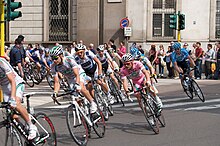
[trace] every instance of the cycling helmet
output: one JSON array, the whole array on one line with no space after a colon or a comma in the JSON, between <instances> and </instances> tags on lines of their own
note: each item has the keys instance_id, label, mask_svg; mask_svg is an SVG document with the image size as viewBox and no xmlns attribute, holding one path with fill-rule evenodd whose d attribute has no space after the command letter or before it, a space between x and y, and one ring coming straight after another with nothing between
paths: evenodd
<instances>
[{"instance_id":1,"label":"cycling helmet","mask_svg":"<svg viewBox=\"0 0 220 146\"><path fill-rule=\"evenodd\" d=\"M123 55L121 60L123 61L121 62L125 62L133 60L133 58L131 54L129 53L125 53L127 54Z\"/></svg>"},{"instance_id":2,"label":"cycling helmet","mask_svg":"<svg viewBox=\"0 0 220 146\"><path fill-rule=\"evenodd\" d=\"M57 45L59 46L55 46L50 50L49 54L50 52L50 56L57 56L63 53L63 49L61 45Z\"/></svg>"},{"instance_id":3,"label":"cycling helmet","mask_svg":"<svg viewBox=\"0 0 220 146\"><path fill-rule=\"evenodd\" d=\"M85 50L86 48L86 46L82 44L77 44L75 48L75 50L76 52L81 50Z\"/></svg>"},{"instance_id":4,"label":"cycling helmet","mask_svg":"<svg viewBox=\"0 0 220 146\"><path fill-rule=\"evenodd\" d=\"M172 46L174 50L180 49L181 48L181 44L179 42L175 42Z\"/></svg>"},{"instance_id":5,"label":"cycling helmet","mask_svg":"<svg viewBox=\"0 0 220 146\"><path fill-rule=\"evenodd\" d=\"M48 48L46 48L44 49L45 53L49 53L50 51L50 49Z\"/></svg>"},{"instance_id":6,"label":"cycling helmet","mask_svg":"<svg viewBox=\"0 0 220 146\"><path fill-rule=\"evenodd\" d=\"M97 51L103 51L105 48L105 46L103 45L99 45L97 49Z\"/></svg>"}]
</instances>

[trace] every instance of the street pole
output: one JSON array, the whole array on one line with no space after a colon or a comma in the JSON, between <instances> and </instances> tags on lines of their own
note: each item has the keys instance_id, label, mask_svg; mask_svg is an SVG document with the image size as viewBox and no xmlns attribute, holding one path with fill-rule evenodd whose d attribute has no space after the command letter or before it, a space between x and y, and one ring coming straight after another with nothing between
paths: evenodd
<instances>
[{"instance_id":1,"label":"street pole","mask_svg":"<svg viewBox=\"0 0 220 146\"><path fill-rule=\"evenodd\" d=\"M177 20L178 24L177 26L179 27L177 27L178 33L178 42L181 42L181 34L179 26L179 19L180 11L178 11L178 22Z\"/></svg>"},{"instance_id":2,"label":"street pole","mask_svg":"<svg viewBox=\"0 0 220 146\"><path fill-rule=\"evenodd\" d=\"M5 37L3 36L5 36L4 32L5 34L4 29L4 0L0 0L0 32L1 30L0 35L1 33L0 40L0 57L4 57L4 50L5 40L4 42ZM3 93L1 89L0 90L0 102L4 101L3 100Z\"/></svg>"}]
</instances>

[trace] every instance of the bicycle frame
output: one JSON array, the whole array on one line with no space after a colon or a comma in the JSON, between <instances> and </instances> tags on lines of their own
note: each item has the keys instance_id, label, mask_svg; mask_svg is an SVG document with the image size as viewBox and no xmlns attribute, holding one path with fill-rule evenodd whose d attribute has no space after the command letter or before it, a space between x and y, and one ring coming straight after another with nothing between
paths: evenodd
<instances>
[{"instance_id":1,"label":"bicycle frame","mask_svg":"<svg viewBox=\"0 0 220 146\"><path fill-rule=\"evenodd\" d=\"M72 101L71 104L73 104L75 106L76 112L77 113L73 112L74 120L74 124L76 124L75 118L77 115L78 118L76 119L79 119L79 123L81 124L82 123L81 120L79 113L81 113L89 125L90 126L91 126L92 128L93 124L89 118L83 110L79 105L77 101L76 102L76 98L79 98L74 96L74 95L70 96L72 97ZM87 107L87 103L85 102L87 102L85 98L83 99L82 99L86 105Z\"/></svg>"}]
</instances>

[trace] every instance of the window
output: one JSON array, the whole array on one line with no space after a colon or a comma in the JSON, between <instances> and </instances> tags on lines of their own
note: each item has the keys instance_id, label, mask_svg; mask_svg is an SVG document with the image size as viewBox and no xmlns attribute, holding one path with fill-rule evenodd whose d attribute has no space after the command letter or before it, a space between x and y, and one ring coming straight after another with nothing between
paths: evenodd
<instances>
[{"instance_id":1,"label":"window","mask_svg":"<svg viewBox=\"0 0 220 146\"><path fill-rule=\"evenodd\" d=\"M169 28L169 23L170 19L169 16L175 13L176 13L176 0L153 0L153 35L152 35L155 39L156 37L163 38L171 38L175 37L175 32L174 30Z\"/></svg>"},{"instance_id":2,"label":"window","mask_svg":"<svg viewBox=\"0 0 220 146\"><path fill-rule=\"evenodd\" d=\"M216 27L215 31L217 31L215 33L216 39L220 39L220 0L217 0L216 5Z\"/></svg>"},{"instance_id":3,"label":"window","mask_svg":"<svg viewBox=\"0 0 220 146\"><path fill-rule=\"evenodd\" d=\"M68 41L69 39L68 35L69 29L69 0L50 0L49 3L49 41Z\"/></svg>"}]
</instances>

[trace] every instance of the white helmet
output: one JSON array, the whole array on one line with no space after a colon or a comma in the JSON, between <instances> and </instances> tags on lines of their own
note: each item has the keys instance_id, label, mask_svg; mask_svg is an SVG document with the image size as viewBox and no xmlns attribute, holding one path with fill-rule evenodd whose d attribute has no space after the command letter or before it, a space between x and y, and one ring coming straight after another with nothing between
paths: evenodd
<instances>
[{"instance_id":1,"label":"white helmet","mask_svg":"<svg viewBox=\"0 0 220 146\"><path fill-rule=\"evenodd\" d=\"M82 44L77 44L75 48L75 50L76 52L81 50L85 50L86 48L86 46Z\"/></svg>"},{"instance_id":2,"label":"white helmet","mask_svg":"<svg viewBox=\"0 0 220 146\"><path fill-rule=\"evenodd\" d=\"M125 53L127 54L123 55L121 61L122 59L122 62L132 61L133 59L132 55L129 53Z\"/></svg>"},{"instance_id":3,"label":"white helmet","mask_svg":"<svg viewBox=\"0 0 220 146\"><path fill-rule=\"evenodd\" d=\"M105 48L105 46L103 45L99 45L97 49L97 51L103 51Z\"/></svg>"},{"instance_id":4,"label":"white helmet","mask_svg":"<svg viewBox=\"0 0 220 146\"><path fill-rule=\"evenodd\" d=\"M50 50L49 54L50 52L50 56L57 56L63 53L63 49L62 46L58 45L59 46L55 46Z\"/></svg>"}]
</instances>

